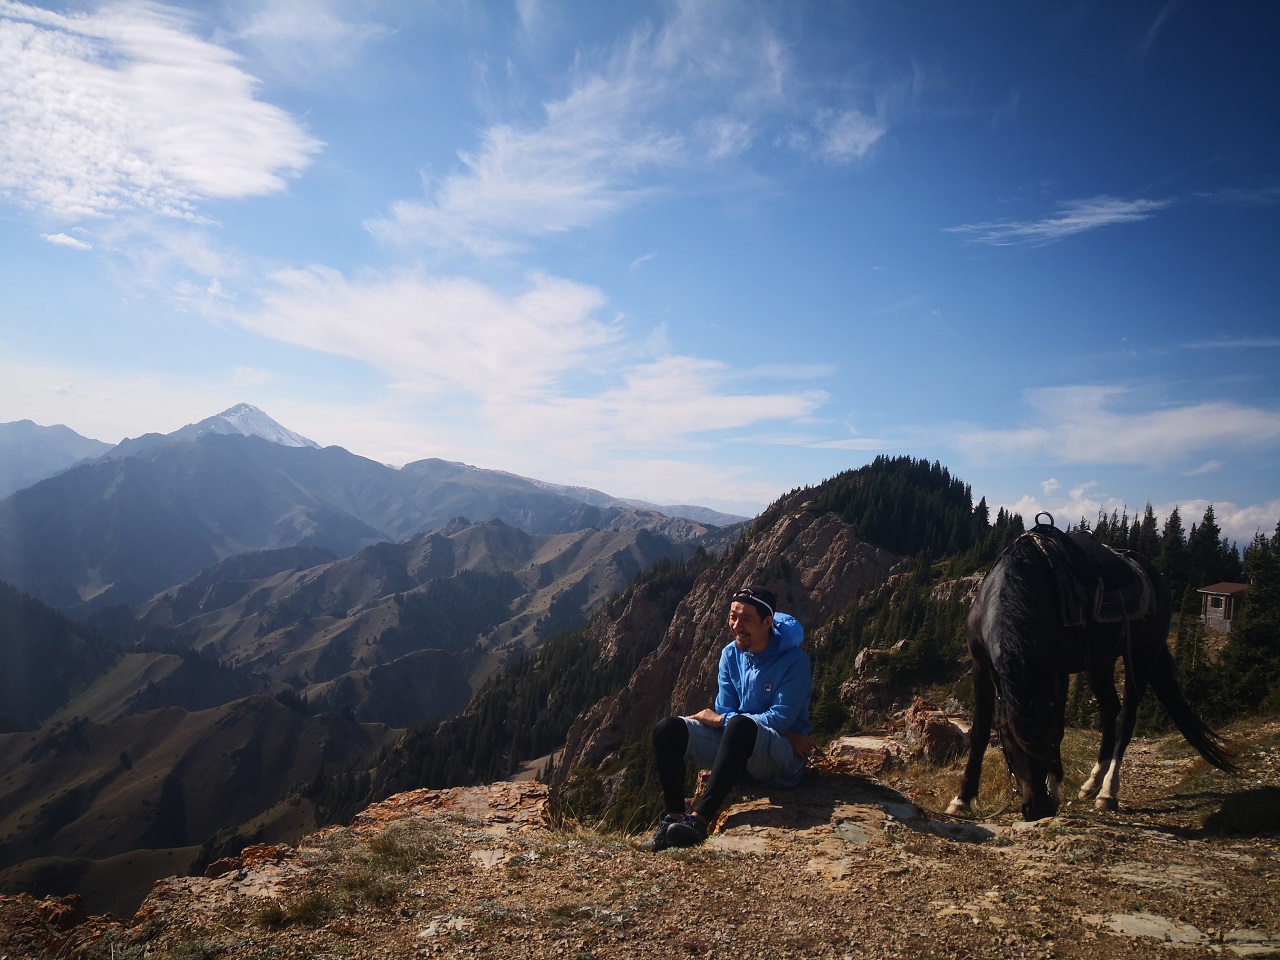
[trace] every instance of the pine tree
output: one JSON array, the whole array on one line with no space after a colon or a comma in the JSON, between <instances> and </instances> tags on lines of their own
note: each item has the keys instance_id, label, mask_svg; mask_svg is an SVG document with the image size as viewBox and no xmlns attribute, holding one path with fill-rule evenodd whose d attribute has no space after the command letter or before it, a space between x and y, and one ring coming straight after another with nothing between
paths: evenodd
<instances>
[{"instance_id":1,"label":"pine tree","mask_svg":"<svg viewBox=\"0 0 1280 960\"><path fill-rule=\"evenodd\" d=\"M1280 522L1271 538L1258 533L1245 553L1245 569L1250 585L1240 614L1234 621L1220 664L1220 677L1226 711L1233 713L1276 712L1280 707Z\"/></svg>"},{"instance_id":2,"label":"pine tree","mask_svg":"<svg viewBox=\"0 0 1280 960\"><path fill-rule=\"evenodd\" d=\"M1165 523L1161 536L1160 552L1154 560L1156 566L1165 577L1168 582L1175 601L1179 601L1188 584L1189 572L1189 558L1185 536L1178 508L1174 507Z\"/></svg>"},{"instance_id":3,"label":"pine tree","mask_svg":"<svg viewBox=\"0 0 1280 960\"><path fill-rule=\"evenodd\" d=\"M1240 561L1236 550L1222 534L1214 513L1214 506L1209 504L1199 525L1193 525L1192 532L1188 539L1189 574L1191 586L1197 587L1224 582L1238 582L1242 574Z\"/></svg>"},{"instance_id":4,"label":"pine tree","mask_svg":"<svg viewBox=\"0 0 1280 960\"><path fill-rule=\"evenodd\" d=\"M1161 541L1159 529L1152 505L1148 500L1140 522L1136 519L1137 533L1131 536L1130 548L1154 561L1160 555Z\"/></svg>"}]
</instances>

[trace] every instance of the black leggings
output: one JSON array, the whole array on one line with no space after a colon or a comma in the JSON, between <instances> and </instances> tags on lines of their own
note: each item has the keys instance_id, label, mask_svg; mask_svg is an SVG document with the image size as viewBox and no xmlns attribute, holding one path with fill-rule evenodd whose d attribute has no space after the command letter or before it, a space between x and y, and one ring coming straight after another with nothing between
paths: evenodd
<instances>
[{"instance_id":1,"label":"black leggings","mask_svg":"<svg viewBox=\"0 0 1280 960\"><path fill-rule=\"evenodd\" d=\"M736 714L727 721L718 751L714 760L704 794L694 807L694 812L711 824L729 792L745 775L747 764L754 750L758 728L754 719ZM678 816L685 812L684 784L685 774L684 756L688 745L689 735L686 721L680 717L667 717L654 726L653 735L656 767L662 787L665 807L668 814Z\"/></svg>"}]
</instances>

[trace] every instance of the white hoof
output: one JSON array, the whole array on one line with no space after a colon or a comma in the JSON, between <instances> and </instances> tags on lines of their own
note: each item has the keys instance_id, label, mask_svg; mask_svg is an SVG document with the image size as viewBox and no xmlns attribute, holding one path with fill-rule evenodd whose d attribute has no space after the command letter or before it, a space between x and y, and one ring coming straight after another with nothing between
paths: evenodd
<instances>
[{"instance_id":1,"label":"white hoof","mask_svg":"<svg viewBox=\"0 0 1280 960\"><path fill-rule=\"evenodd\" d=\"M1095 801L1094 805L1096 810L1100 811L1117 812L1119 807L1117 799L1109 797L1098 797Z\"/></svg>"},{"instance_id":2,"label":"white hoof","mask_svg":"<svg viewBox=\"0 0 1280 960\"><path fill-rule=\"evenodd\" d=\"M947 815L958 816L967 816L972 814L971 805L957 796L949 804L945 811Z\"/></svg>"}]
</instances>

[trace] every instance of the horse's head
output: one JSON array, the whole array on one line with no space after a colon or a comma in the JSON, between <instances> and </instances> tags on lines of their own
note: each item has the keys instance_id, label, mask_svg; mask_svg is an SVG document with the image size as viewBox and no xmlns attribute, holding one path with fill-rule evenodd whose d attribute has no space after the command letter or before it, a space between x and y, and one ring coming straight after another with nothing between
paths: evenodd
<instances>
[{"instance_id":1,"label":"horse's head","mask_svg":"<svg viewBox=\"0 0 1280 960\"><path fill-rule=\"evenodd\" d=\"M1021 810L1024 821L1035 821L1056 815L1059 807L1059 788L1063 777L1060 750L1060 738L1046 738L1044 743L1029 743L1020 736L1003 703L997 710L997 726L1001 747L1010 771L1017 783L1022 797Z\"/></svg>"}]
</instances>

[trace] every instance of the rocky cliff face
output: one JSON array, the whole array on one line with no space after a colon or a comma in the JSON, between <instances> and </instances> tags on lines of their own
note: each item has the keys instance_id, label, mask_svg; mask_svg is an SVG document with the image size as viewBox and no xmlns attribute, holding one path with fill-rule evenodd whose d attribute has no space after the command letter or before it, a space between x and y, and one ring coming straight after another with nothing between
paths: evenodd
<instances>
[{"instance_id":1,"label":"rocky cliff face","mask_svg":"<svg viewBox=\"0 0 1280 960\"><path fill-rule=\"evenodd\" d=\"M850 527L834 514L813 514L797 502L768 528L752 530L743 541L744 549L731 551L722 562L703 574L677 610L657 651L644 661L628 685L616 696L603 700L580 717L570 729L560 770L568 770L582 764L597 766L626 741L644 738L655 719L670 713L690 713L710 704L715 694L715 667L720 650L727 641L726 618L731 594L742 585L756 582L776 592L780 610L793 614L810 632L864 591L878 586L901 557L856 539Z\"/></svg>"}]
</instances>

